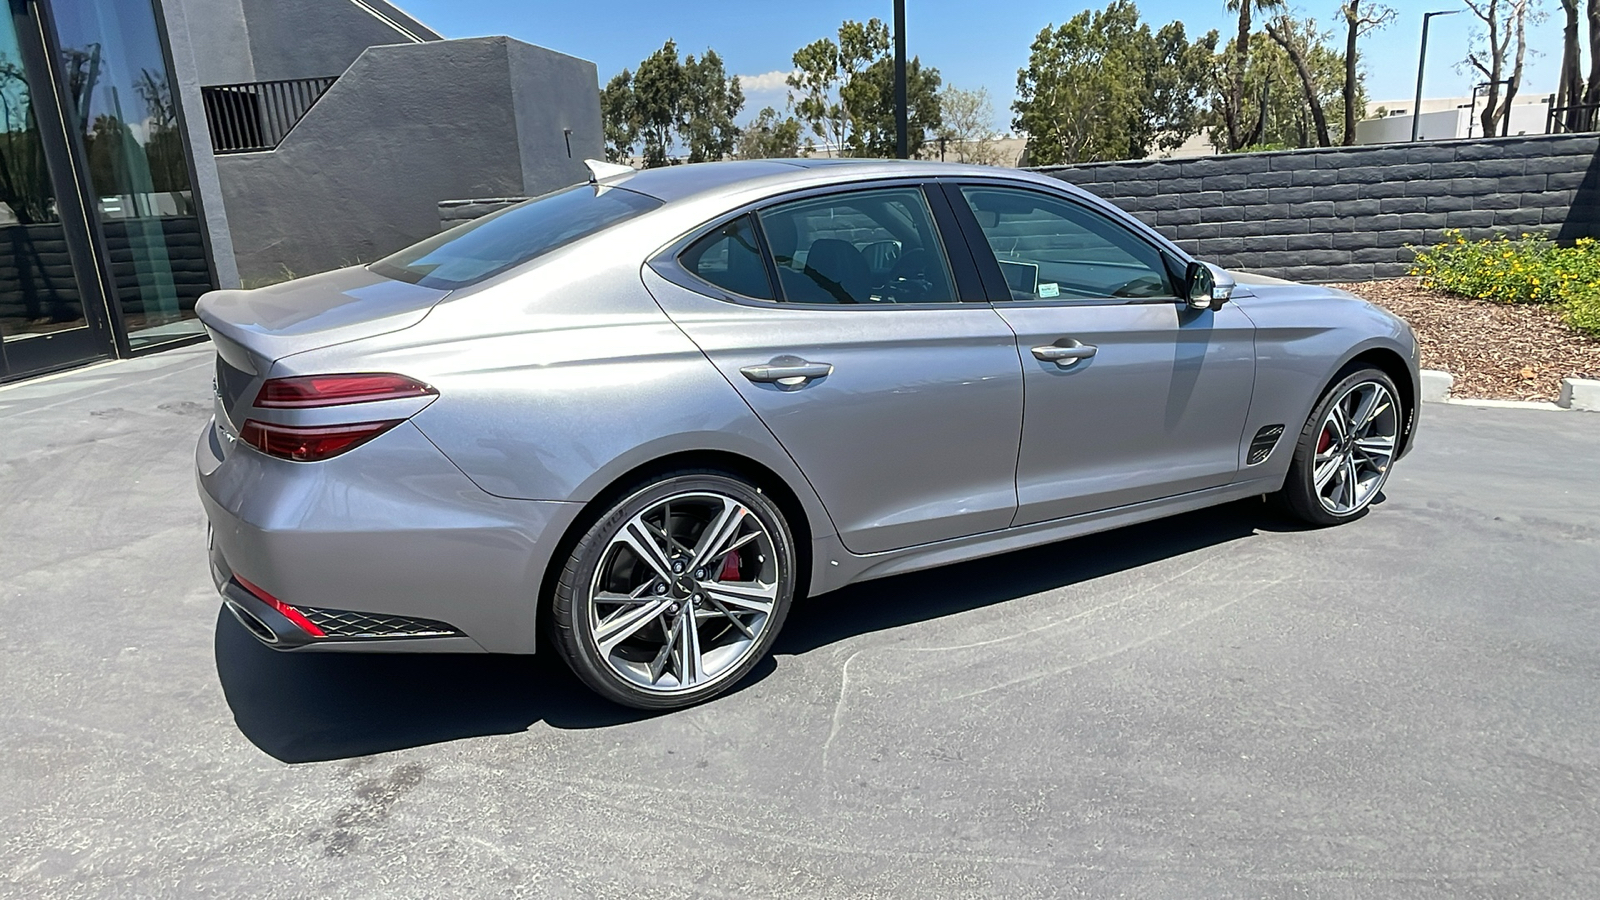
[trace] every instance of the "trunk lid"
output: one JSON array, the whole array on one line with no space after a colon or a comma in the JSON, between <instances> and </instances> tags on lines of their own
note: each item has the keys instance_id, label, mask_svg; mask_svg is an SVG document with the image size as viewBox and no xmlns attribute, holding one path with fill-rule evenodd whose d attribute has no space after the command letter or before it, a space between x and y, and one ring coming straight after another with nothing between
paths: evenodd
<instances>
[{"instance_id":1,"label":"trunk lid","mask_svg":"<svg viewBox=\"0 0 1600 900\"><path fill-rule=\"evenodd\" d=\"M360 266L337 270L255 290L224 290L207 293L197 304L197 315L209 331L247 349L251 354L269 363L295 353L400 330L417 323L450 292L386 278Z\"/></svg>"},{"instance_id":2,"label":"trunk lid","mask_svg":"<svg viewBox=\"0 0 1600 900\"><path fill-rule=\"evenodd\" d=\"M207 293L197 304L197 314L212 338L218 356L215 389L220 423L235 424L242 407L248 408L275 361L296 353L397 331L417 324L450 292L385 278L361 266L324 273L254 290L224 290Z\"/></svg>"}]
</instances>

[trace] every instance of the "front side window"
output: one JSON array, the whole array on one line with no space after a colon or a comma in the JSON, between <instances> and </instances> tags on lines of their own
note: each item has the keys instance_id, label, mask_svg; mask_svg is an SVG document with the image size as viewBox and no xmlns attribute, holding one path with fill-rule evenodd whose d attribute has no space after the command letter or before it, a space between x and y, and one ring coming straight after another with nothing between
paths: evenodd
<instances>
[{"instance_id":1,"label":"front side window","mask_svg":"<svg viewBox=\"0 0 1600 900\"><path fill-rule=\"evenodd\" d=\"M768 300L776 300L749 216L742 216L704 235L680 254L679 261L683 268L706 282L731 292L753 298Z\"/></svg>"},{"instance_id":2,"label":"front side window","mask_svg":"<svg viewBox=\"0 0 1600 900\"><path fill-rule=\"evenodd\" d=\"M1039 192L1007 188L964 186L961 190L995 256L1014 300L1175 298L1175 292L1160 251L1109 218L1080 205Z\"/></svg>"},{"instance_id":3,"label":"front side window","mask_svg":"<svg viewBox=\"0 0 1600 900\"><path fill-rule=\"evenodd\" d=\"M901 303L941 303L957 301L947 261L923 193L917 188L890 188L847 192L785 203L761 212L759 217L778 270L784 301L800 303L829 304Z\"/></svg>"},{"instance_id":4,"label":"front side window","mask_svg":"<svg viewBox=\"0 0 1600 900\"><path fill-rule=\"evenodd\" d=\"M611 226L661 206L661 200L621 189L579 185L512 206L425 240L371 265L370 269L383 276L443 290L469 286Z\"/></svg>"}]
</instances>

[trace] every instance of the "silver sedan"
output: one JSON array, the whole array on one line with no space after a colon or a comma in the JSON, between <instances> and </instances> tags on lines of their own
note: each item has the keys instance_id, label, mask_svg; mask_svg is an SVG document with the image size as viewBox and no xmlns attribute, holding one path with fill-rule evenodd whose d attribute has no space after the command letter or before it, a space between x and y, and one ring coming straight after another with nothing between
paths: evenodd
<instances>
[{"instance_id":1,"label":"silver sedan","mask_svg":"<svg viewBox=\"0 0 1600 900\"><path fill-rule=\"evenodd\" d=\"M1134 218L1062 182L1030 173L926 163L800 160L717 163L643 171L591 162L591 182L525 202L429 239L384 260L257 290L212 292L198 306L217 349L215 414L196 450L200 495L211 524L212 571L227 607L259 639L280 650L534 653L540 631L589 687L617 702L648 709L684 706L728 690L768 652L793 602L855 582L982 557L1260 494L1314 526L1362 516L1411 442L1418 408L1418 347L1403 321L1340 290L1230 273L1194 259Z\"/></svg>"}]
</instances>

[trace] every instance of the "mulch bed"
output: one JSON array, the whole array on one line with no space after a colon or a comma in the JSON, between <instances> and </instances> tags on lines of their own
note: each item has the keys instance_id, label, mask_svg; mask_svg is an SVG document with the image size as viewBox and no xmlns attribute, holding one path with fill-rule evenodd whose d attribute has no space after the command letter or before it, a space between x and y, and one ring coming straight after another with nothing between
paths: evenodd
<instances>
[{"instance_id":1,"label":"mulch bed","mask_svg":"<svg viewBox=\"0 0 1600 900\"><path fill-rule=\"evenodd\" d=\"M1454 377L1452 396L1472 398L1552 401L1558 396L1562 377L1600 378L1600 340L1581 335L1564 325L1556 313L1545 307L1530 304L1512 305L1476 300L1422 287L1414 277L1363 283L1334 285L1391 310L1411 324L1422 348L1422 368L1446 370Z\"/></svg>"}]
</instances>

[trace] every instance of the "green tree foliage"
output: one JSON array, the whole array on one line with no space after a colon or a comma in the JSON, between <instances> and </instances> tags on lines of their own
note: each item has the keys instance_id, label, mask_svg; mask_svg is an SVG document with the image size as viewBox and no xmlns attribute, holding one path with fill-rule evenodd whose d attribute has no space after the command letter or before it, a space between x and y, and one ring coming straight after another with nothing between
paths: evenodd
<instances>
[{"instance_id":1,"label":"green tree foliage","mask_svg":"<svg viewBox=\"0 0 1600 900\"><path fill-rule=\"evenodd\" d=\"M625 70L613 78L600 93L607 157L620 162L642 154L646 168L672 163L672 151L684 151L689 162L720 160L733 152L740 132L734 122L745 101L737 76L729 77L719 54L709 49L698 60L693 54L681 59L675 41L669 40L631 72Z\"/></svg>"},{"instance_id":2,"label":"green tree foliage","mask_svg":"<svg viewBox=\"0 0 1600 900\"><path fill-rule=\"evenodd\" d=\"M788 80L795 113L811 135L847 157L893 157L895 149L894 81L889 28L875 17L864 23L847 20L838 29L838 41L825 37L797 50L792 59L795 69ZM923 66L915 56L907 63L908 151L914 157L925 142L928 132L942 124L937 93L942 80L937 69Z\"/></svg>"},{"instance_id":3,"label":"green tree foliage","mask_svg":"<svg viewBox=\"0 0 1600 900\"><path fill-rule=\"evenodd\" d=\"M1210 75L1217 37L1214 31L1191 43L1181 23L1173 22L1153 33L1130 0L1113 0L1104 10L1082 12L1059 27L1047 26L1034 40L1027 68L1019 69L1013 126L1029 135L1028 158L1035 165L1144 157L1154 149L1174 148L1204 127L1202 100Z\"/></svg>"},{"instance_id":4,"label":"green tree foliage","mask_svg":"<svg viewBox=\"0 0 1600 900\"><path fill-rule=\"evenodd\" d=\"M1306 98L1306 83L1283 47L1263 32L1253 33L1241 98L1240 121L1248 124L1245 133L1255 141L1235 149L1242 151L1320 146L1316 119ZM1273 26L1287 41L1301 50L1302 60L1328 129L1330 142L1336 144L1343 139L1344 103L1344 56L1328 44L1329 32L1321 30L1313 19L1298 20L1285 17L1274 21ZM1214 87L1213 107L1219 109L1229 101L1226 96L1232 85L1218 81ZM1219 147L1229 147L1225 121L1219 121L1212 130L1211 141ZM1358 81L1355 99L1357 106L1355 118L1360 120L1365 104L1364 85ZM1219 69L1236 53L1231 43L1218 58Z\"/></svg>"},{"instance_id":5,"label":"green tree foliage","mask_svg":"<svg viewBox=\"0 0 1600 900\"><path fill-rule=\"evenodd\" d=\"M993 129L994 109L987 89L965 90L947 85L939 95L942 123L936 133L940 150L949 161L985 165L999 165L1003 160L996 144L999 135Z\"/></svg>"},{"instance_id":6,"label":"green tree foliage","mask_svg":"<svg viewBox=\"0 0 1600 900\"><path fill-rule=\"evenodd\" d=\"M792 116L781 115L775 108L769 106L762 109L755 120L741 130L734 156L740 159L792 158L801 156L801 123Z\"/></svg>"},{"instance_id":7,"label":"green tree foliage","mask_svg":"<svg viewBox=\"0 0 1600 900\"><path fill-rule=\"evenodd\" d=\"M1219 98L1216 108L1220 113L1223 123L1227 150L1233 151L1258 142L1261 138L1259 117L1251 124L1246 124L1245 105L1247 72L1250 54L1256 42L1252 38L1252 11L1282 7L1285 0L1226 0L1226 9L1236 12L1238 17L1237 37L1229 44L1231 51L1227 59L1228 89Z\"/></svg>"}]
</instances>

